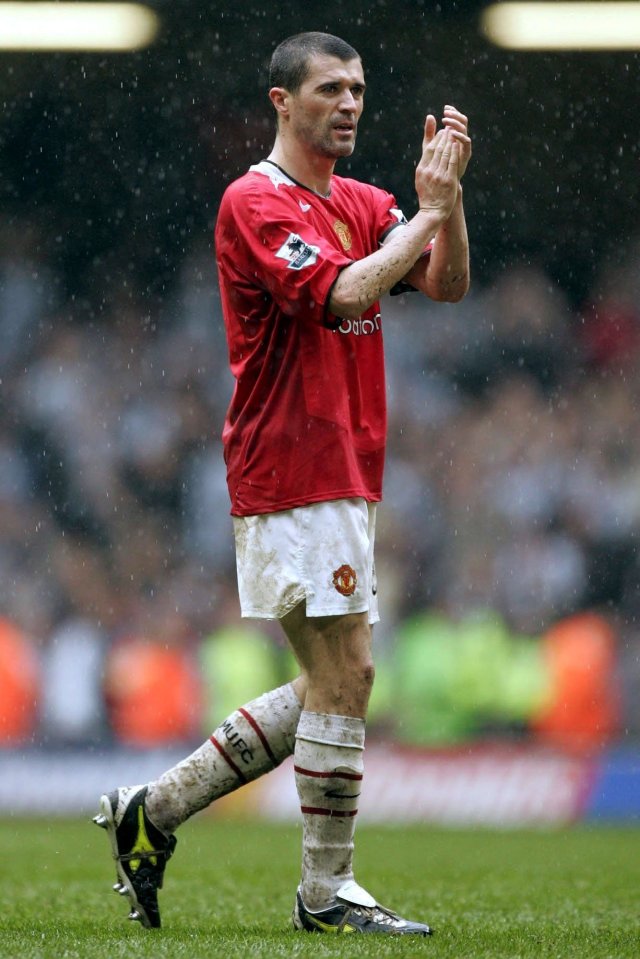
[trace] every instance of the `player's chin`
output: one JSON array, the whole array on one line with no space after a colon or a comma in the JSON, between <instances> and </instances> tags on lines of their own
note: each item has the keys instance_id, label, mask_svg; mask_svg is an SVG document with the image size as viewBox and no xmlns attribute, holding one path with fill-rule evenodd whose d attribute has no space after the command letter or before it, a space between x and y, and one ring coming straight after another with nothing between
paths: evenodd
<instances>
[{"instance_id":1,"label":"player's chin","mask_svg":"<svg viewBox=\"0 0 640 959\"><path fill-rule=\"evenodd\" d=\"M336 158L347 157L353 154L355 147L355 138L352 140L332 144L332 155Z\"/></svg>"},{"instance_id":2,"label":"player's chin","mask_svg":"<svg viewBox=\"0 0 640 959\"><path fill-rule=\"evenodd\" d=\"M336 158L350 156L354 151L356 139L356 135L355 130L344 131L332 130L330 134L325 139L325 145L328 151Z\"/></svg>"}]
</instances>

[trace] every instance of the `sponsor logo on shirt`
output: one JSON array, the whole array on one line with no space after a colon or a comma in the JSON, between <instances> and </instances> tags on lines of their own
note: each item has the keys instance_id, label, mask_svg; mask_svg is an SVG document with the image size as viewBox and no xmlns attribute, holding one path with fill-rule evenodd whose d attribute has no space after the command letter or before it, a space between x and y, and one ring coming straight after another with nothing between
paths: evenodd
<instances>
[{"instance_id":1,"label":"sponsor logo on shirt","mask_svg":"<svg viewBox=\"0 0 640 959\"><path fill-rule=\"evenodd\" d=\"M333 228L338 237L345 252L351 248L352 244L352 239L348 225L340 220L336 220L333 225Z\"/></svg>"},{"instance_id":2,"label":"sponsor logo on shirt","mask_svg":"<svg viewBox=\"0 0 640 959\"><path fill-rule=\"evenodd\" d=\"M365 318L361 317L356 319L343 319L336 331L345 335L349 334L353 334L357 336L366 335L370 335L380 331L380 325L381 313L376 313L373 317Z\"/></svg>"},{"instance_id":3,"label":"sponsor logo on shirt","mask_svg":"<svg viewBox=\"0 0 640 959\"><path fill-rule=\"evenodd\" d=\"M301 200L299 200L299 206L302 212L306 213L307 212L311 209L311 204L304 202Z\"/></svg>"},{"instance_id":4,"label":"sponsor logo on shirt","mask_svg":"<svg viewBox=\"0 0 640 959\"><path fill-rule=\"evenodd\" d=\"M336 590L341 594L345 596L351 596L355 592L357 584L357 575L355 570L347 564L343 564L333 572L333 584Z\"/></svg>"},{"instance_id":5,"label":"sponsor logo on shirt","mask_svg":"<svg viewBox=\"0 0 640 959\"><path fill-rule=\"evenodd\" d=\"M290 233L286 241L278 251L275 256L288 261L288 269L292 269L299 270L315 263L318 255L320 251L319 247L306 243L297 233Z\"/></svg>"}]
</instances>

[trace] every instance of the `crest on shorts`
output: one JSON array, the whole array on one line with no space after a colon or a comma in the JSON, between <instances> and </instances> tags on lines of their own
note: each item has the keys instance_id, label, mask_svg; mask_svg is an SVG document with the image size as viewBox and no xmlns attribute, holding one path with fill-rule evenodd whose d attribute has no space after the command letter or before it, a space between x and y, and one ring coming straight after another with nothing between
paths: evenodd
<instances>
[{"instance_id":1,"label":"crest on shorts","mask_svg":"<svg viewBox=\"0 0 640 959\"><path fill-rule=\"evenodd\" d=\"M344 250L347 251L351 249L352 243L352 237L348 225L340 220L336 220L333 225L333 228L339 239Z\"/></svg>"},{"instance_id":2,"label":"crest on shorts","mask_svg":"<svg viewBox=\"0 0 640 959\"><path fill-rule=\"evenodd\" d=\"M336 590L341 594L345 596L351 596L355 592L357 585L357 575L355 570L347 564L343 564L333 572L333 584Z\"/></svg>"}]
</instances>

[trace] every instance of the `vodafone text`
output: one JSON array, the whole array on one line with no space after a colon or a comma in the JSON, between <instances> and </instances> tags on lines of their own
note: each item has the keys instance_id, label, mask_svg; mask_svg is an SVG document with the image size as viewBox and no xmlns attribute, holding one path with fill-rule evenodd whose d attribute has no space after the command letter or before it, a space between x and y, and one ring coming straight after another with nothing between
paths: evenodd
<instances>
[{"instance_id":1,"label":"vodafone text","mask_svg":"<svg viewBox=\"0 0 640 959\"><path fill-rule=\"evenodd\" d=\"M380 325L381 313L376 313L372 318L365 318L361 317L355 320L343 319L340 325L335 332L346 334L352 333L357 336L364 335L370 335L380 330Z\"/></svg>"}]
</instances>

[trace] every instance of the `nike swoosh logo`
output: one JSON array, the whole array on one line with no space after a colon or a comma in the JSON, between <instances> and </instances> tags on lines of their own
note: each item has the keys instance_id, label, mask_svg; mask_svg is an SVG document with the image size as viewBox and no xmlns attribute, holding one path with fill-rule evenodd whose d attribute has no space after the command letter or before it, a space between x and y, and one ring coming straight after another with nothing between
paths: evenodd
<instances>
[{"instance_id":1,"label":"nike swoosh logo","mask_svg":"<svg viewBox=\"0 0 640 959\"><path fill-rule=\"evenodd\" d=\"M328 933L353 933L357 932L357 927L347 923L342 928L338 924L332 925L324 922L307 912L308 919L319 929Z\"/></svg>"},{"instance_id":2,"label":"nike swoosh logo","mask_svg":"<svg viewBox=\"0 0 640 959\"><path fill-rule=\"evenodd\" d=\"M311 209L311 204L304 203L303 201L299 201L299 205L302 212L306 212Z\"/></svg>"},{"instance_id":3,"label":"nike swoosh logo","mask_svg":"<svg viewBox=\"0 0 640 959\"><path fill-rule=\"evenodd\" d=\"M340 799L353 799L357 798L361 795L360 793L352 794L347 794L333 790L329 790L324 792L325 798Z\"/></svg>"}]
</instances>

